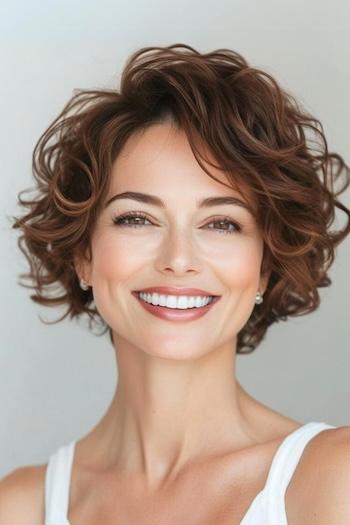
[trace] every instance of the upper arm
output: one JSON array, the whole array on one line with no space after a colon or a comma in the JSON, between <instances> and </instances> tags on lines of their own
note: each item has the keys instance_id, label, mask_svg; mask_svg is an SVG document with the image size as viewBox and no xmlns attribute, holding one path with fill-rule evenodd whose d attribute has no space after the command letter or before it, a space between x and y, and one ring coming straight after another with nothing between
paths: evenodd
<instances>
[{"instance_id":1,"label":"upper arm","mask_svg":"<svg viewBox=\"0 0 350 525\"><path fill-rule=\"evenodd\" d=\"M331 524L344 525L350 525L350 425L322 432L315 437L299 466L293 480L289 497L289 506L286 507L289 525L327 525Z\"/></svg>"},{"instance_id":2,"label":"upper arm","mask_svg":"<svg viewBox=\"0 0 350 525\"><path fill-rule=\"evenodd\" d=\"M29 466L16 469L8 474L0 480L0 525L43 525L44 521L44 490L43 481L44 467L40 466Z\"/></svg>"},{"instance_id":3,"label":"upper arm","mask_svg":"<svg viewBox=\"0 0 350 525\"><path fill-rule=\"evenodd\" d=\"M350 427L342 427L337 430L331 452L323 470L323 475L320 481L320 491L318 504L322 517L323 521L319 521L320 525L328 523L335 523L338 525L345 525L350 523Z\"/></svg>"}]
</instances>

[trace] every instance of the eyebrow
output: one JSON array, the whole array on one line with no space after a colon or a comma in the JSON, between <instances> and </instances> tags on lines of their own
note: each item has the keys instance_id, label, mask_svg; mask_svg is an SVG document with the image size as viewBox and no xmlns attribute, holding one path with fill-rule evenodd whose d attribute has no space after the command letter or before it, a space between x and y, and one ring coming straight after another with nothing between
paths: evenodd
<instances>
[{"instance_id":1,"label":"eyebrow","mask_svg":"<svg viewBox=\"0 0 350 525\"><path fill-rule=\"evenodd\" d=\"M113 196L105 203L105 208L114 201L122 199L131 199L140 202L156 206L163 208L167 208L165 204L159 197L149 194L138 192L131 191L127 191ZM196 202L198 207L198 208L209 207L220 205L232 205L239 206L244 208L254 215L254 212L249 204L235 197L231 196L218 196L216 197L208 197Z\"/></svg>"}]
</instances>

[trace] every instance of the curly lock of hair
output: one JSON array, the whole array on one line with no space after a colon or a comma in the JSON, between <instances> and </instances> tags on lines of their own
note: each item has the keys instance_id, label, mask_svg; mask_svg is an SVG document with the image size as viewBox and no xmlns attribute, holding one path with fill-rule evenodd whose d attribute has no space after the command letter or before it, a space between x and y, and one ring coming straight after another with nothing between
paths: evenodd
<instances>
[{"instance_id":1,"label":"curly lock of hair","mask_svg":"<svg viewBox=\"0 0 350 525\"><path fill-rule=\"evenodd\" d=\"M81 290L74 263L76 255L91 252L90 241L95 222L107 195L112 165L128 138L137 131L170 119L185 131L195 158L205 172L216 180L202 163L196 140L200 138L209 148L218 163L216 167L225 171L233 187L248 187L257 201L256 217L264 243L262 271L270 273L263 304L255 306L249 319L237 336L237 353L251 353L265 336L267 328L275 322L314 311L320 304L318 288L329 286L332 282L327 272L335 257L335 247L350 233L350 209L336 198L350 185L350 169L339 154L329 152L322 124L310 114L266 72L250 66L240 54L229 49L219 49L203 54L192 47L181 43L163 47L144 47L130 55L121 74L120 89L76 90L61 112L40 137L34 149L32 161L36 195L26 200L21 197L28 189L18 193L19 204L27 209L21 217L16 217L12 227L22 229L17 244L31 267L19 284L35 291L30 297L34 302L48 306L65 305L67 309L64 315L53 322L87 313L91 322L102 323L104 333L108 330L113 344L112 330L106 324L93 304L92 289ZM337 208L346 213L347 221L342 230L330 231Z\"/></svg>"}]
</instances>

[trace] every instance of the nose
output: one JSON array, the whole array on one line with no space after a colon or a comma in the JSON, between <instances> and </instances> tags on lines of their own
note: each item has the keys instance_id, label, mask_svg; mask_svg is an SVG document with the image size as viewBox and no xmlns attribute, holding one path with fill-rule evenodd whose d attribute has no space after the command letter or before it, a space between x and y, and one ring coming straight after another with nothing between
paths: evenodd
<instances>
[{"instance_id":1,"label":"nose","mask_svg":"<svg viewBox=\"0 0 350 525\"><path fill-rule=\"evenodd\" d=\"M189 233L190 229L188 226L186 232L181 228L172 227L161 244L159 254L156 260L156 266L159 271L170 270L175 274L180 275L189 271L198 272L201 270L201 265L198 246L192 236Z\"/></svg>"}]
</instances>

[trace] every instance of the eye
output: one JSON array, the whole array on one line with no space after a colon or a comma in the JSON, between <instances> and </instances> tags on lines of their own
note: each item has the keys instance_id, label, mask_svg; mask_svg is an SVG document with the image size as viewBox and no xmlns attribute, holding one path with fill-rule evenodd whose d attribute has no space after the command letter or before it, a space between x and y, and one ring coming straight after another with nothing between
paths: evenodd
<instances>
[{"instance_id":1,"label":"eye","mask_svg":"<svg viewBox=\"0 0 350 525\"><path fill-rule=\"evenodd\" d=\"M227 226L233 225L233 229L228 229L218 228L219 233L221 231L226 234L227 233L229 234L237 232L241 232L242 229L241 226L237 223L228 218L224 217L218 218L216 218L209 223L207 224L220 224L229 225ZM209 228L212 229L214 228Z\"/></svg>"},{"instance_id":2,"label":"eye","mask_svg":"<svg viewBox=\"0 0 350 525\"><path fill-rule=\"evenodd\" d=\"M146 225L141 222L145 220L150 222L146 215L141 212L129 212L120 216L113 218L113 222L118 226L125 227L123 226L136 228L141 227ZM229 234L237 232L241 232L242 228L239 224L226 217L218 217L206 224L218 224L230 226L234 227L230 229L225 229L225 227L214 228L210 227L208 228L215 231L222 232L225 234ZM141 219L135 223L125 222L123 221L129 221L135 219Z\"/></svg>"},{"instance_id":3,"label":"eye","mask_svg":"<svg viewBox=\"0 0 350 525\"><path fill-rule=\"evenodd\" d=\"M140 212L129 212L117 217L113 217L113 221L116 225L120 226L139 227L144 225L139 223L133 224L128 224L123 222L124 220L128 220L136 218L137 219L141 219L148 220L145 214L144 214Z\"/></svg>"}]
</instances>

